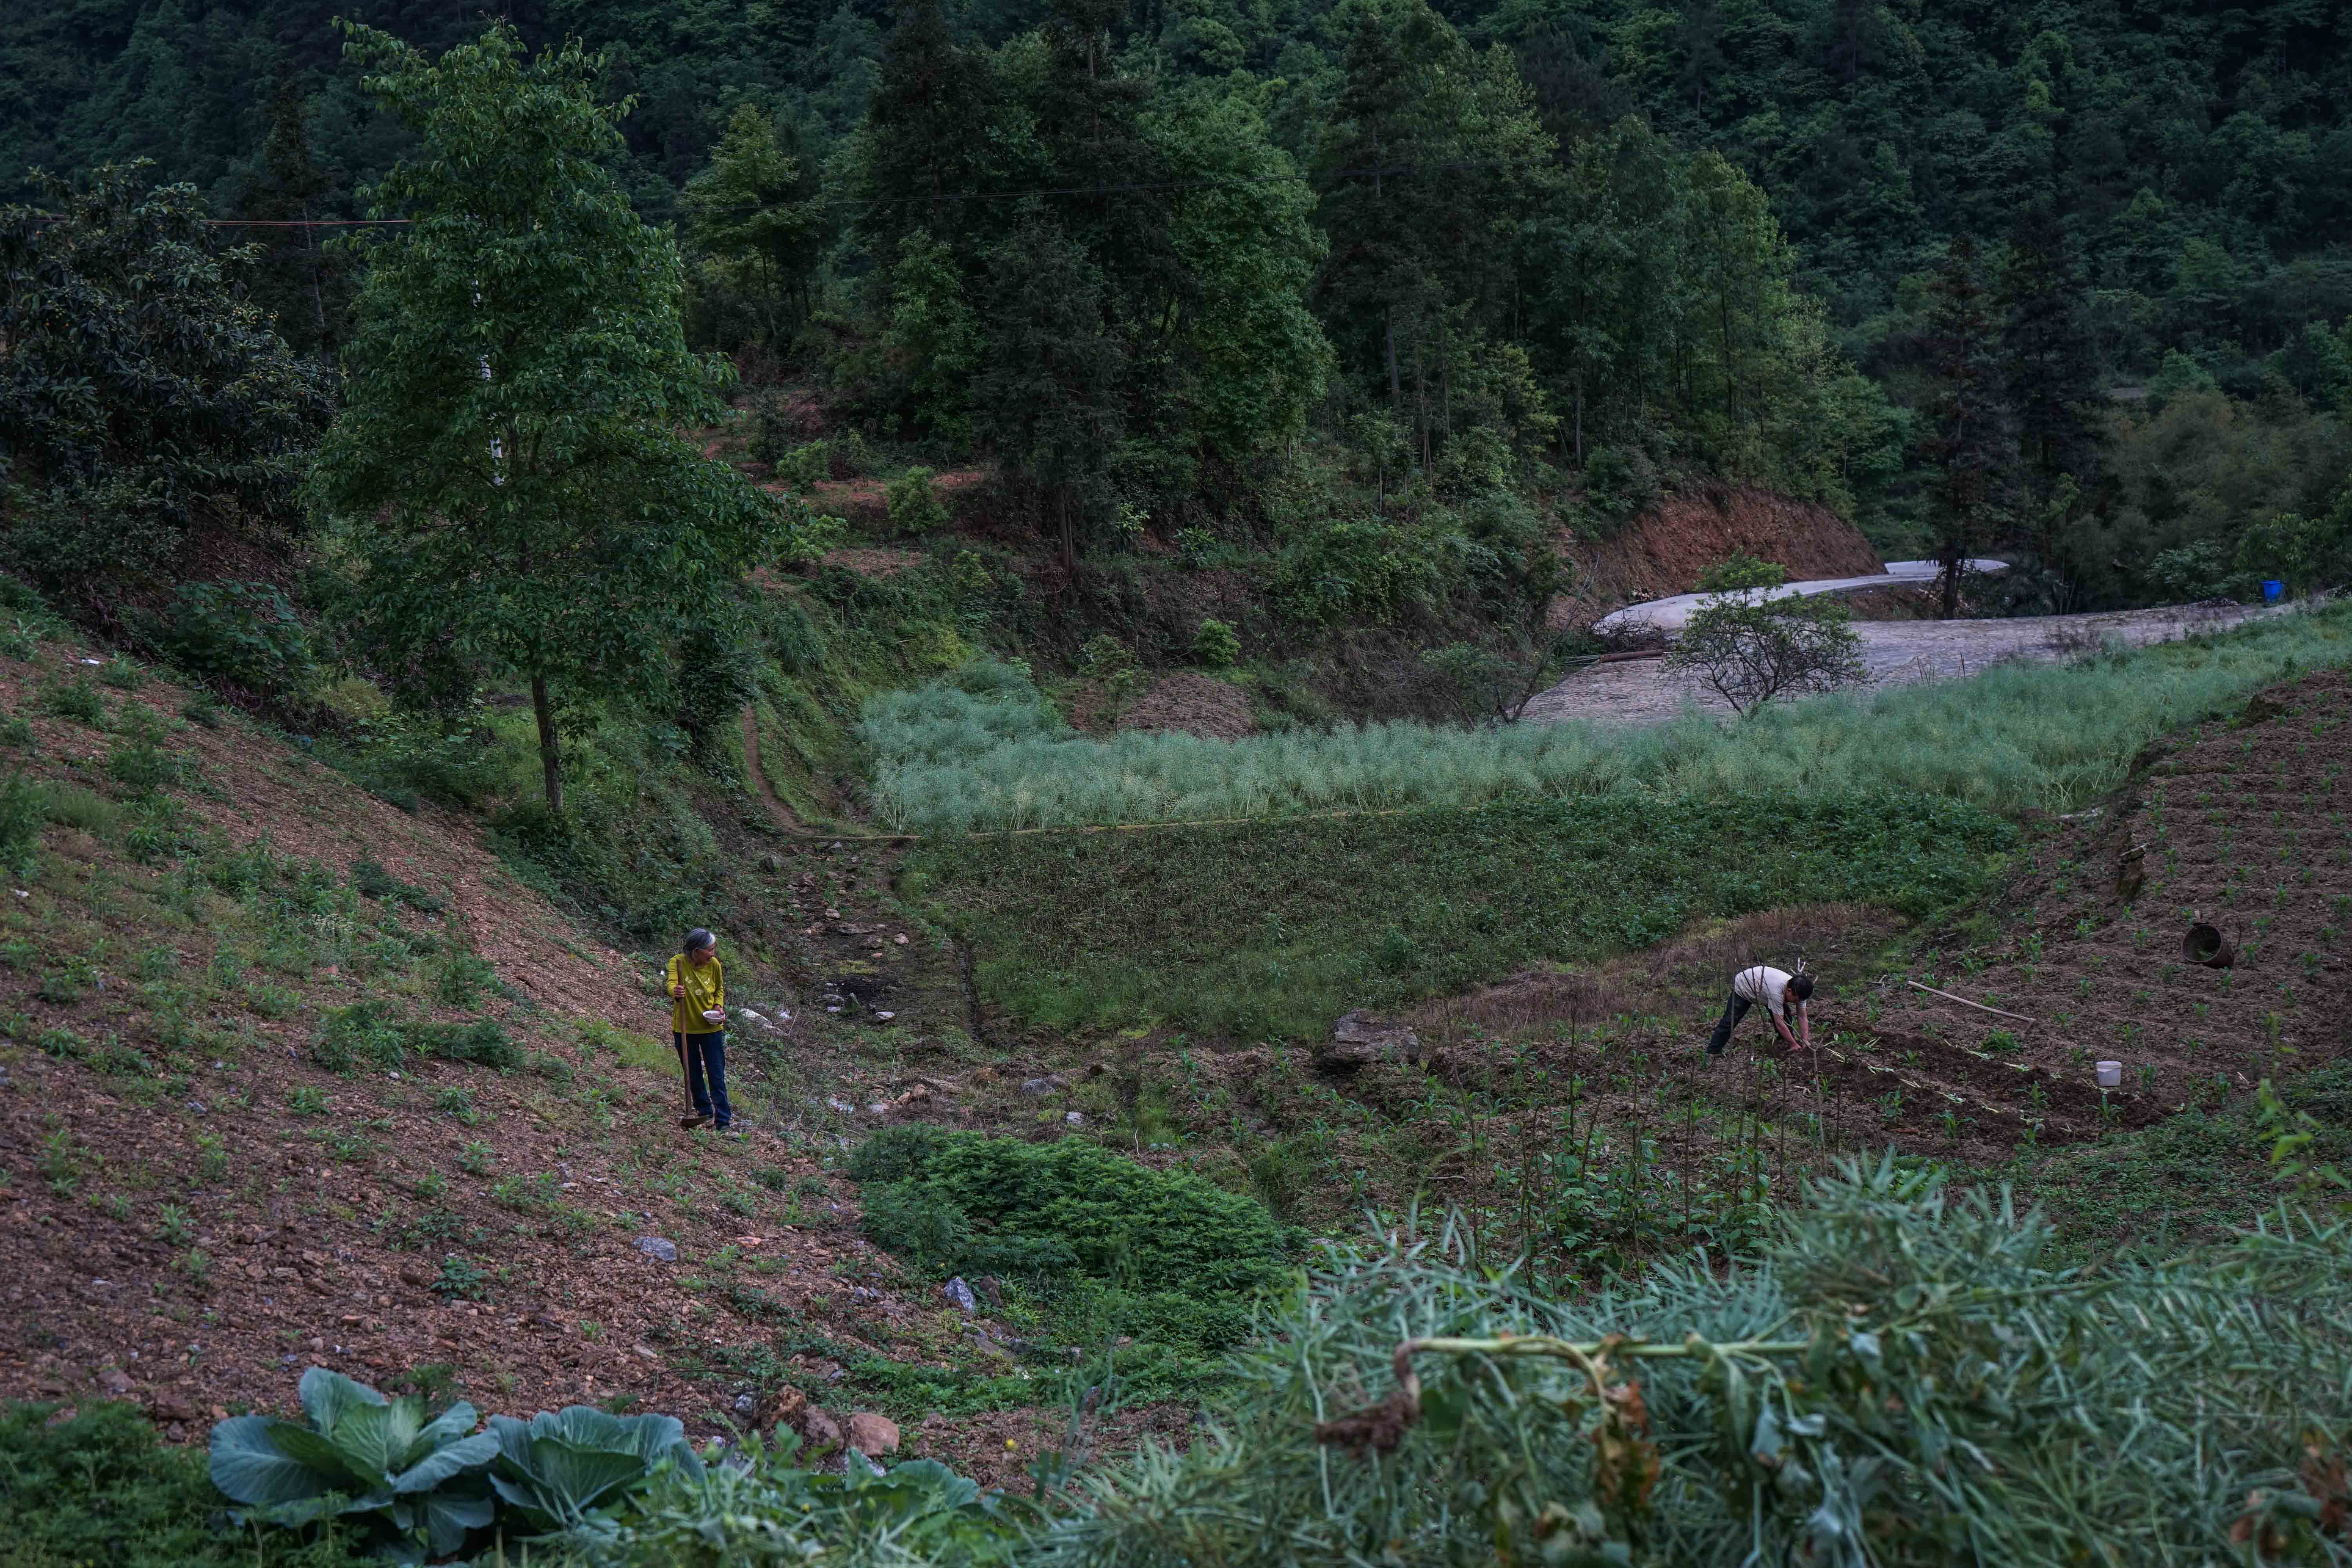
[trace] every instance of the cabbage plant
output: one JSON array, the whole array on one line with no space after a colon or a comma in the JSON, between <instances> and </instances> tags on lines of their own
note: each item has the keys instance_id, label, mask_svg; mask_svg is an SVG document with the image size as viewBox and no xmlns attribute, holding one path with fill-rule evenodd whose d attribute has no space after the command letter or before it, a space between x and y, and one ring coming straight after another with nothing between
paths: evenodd
<instances>
[{"instance_id":1,"label":"cabbage plant","mask_svg":"<svg viewBox=\"0 0 2352 1568\"><path fill-rule=\"evenodd\" d=\"M591 1406L574 1405L555 1413L541 1413L527 1422L500 1415L490 1417L488 1436L496 1447L496 1461L488 1480L513 1513L539 1531L573 1531L591 1523L591 1515L628 1497L666 1460L688 1478L699 1479L703 1468L677 1418L660 1414L622 1417Z\"/></svg>"},{"instance_id":2,"label":"cabbage plant","mask_svg":"<svg viewBox=\"0 0 2352 1568\"><path fill-rule=\"evenodd\" d=\"M261 1415L232 1417L215 1426L210 1443L210 1472L214 1484L241 1508L231 1511L233 1521L299 1528L338 1516L355 1521L373 1536L376 1548L394 1562L411 1564L456 1552L470 1531L489 1525L497 1507L486 1469L500 1452L496 1436L473 1432L478 1418L474 1406L462 1401L427 1421L423 1400L413 1395L393 1399L329 1369L313 1366L301 1376L298 1391L309 1425Z\"/></svg>"}]
</instances>

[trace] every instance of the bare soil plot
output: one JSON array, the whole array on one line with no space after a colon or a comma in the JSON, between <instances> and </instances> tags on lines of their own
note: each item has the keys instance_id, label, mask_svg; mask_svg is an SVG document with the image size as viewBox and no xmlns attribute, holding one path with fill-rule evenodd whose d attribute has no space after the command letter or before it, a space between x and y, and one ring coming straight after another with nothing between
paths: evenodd
<instances>
[{"instance_id":1,"label":"bare soil plot","mask_svg":"<svg viewBox=\"0 0 2352 1568\"><path fill-rule=\"evenodd\" d=\"M1890 685L1967 677L2008 660L2052 662L2095 652L2111 641L2133 647L2222 630L2269 612L2247 606L2191 605L2106 614L2007 619L1856 621L1870 683ZM1571 676L1531 700L1523 716L1525 722L1553 722L1578 720L1643 723L1664 721L1691 710L1728 715L1730 706L1697 682L1669 671L1659 658L1597 665Z\"/></svg>"}]
</instances>

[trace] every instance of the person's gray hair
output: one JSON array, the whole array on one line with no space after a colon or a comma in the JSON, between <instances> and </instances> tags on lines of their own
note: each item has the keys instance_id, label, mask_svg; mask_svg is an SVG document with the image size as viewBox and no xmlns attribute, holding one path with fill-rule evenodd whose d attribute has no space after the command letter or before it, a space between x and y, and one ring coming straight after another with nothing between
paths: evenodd
<instances>
[{"instance_id":1,"label":"person's gray hair","mask_svg":"<svg viewBox=\"0 0 2352 1568\"><path fill-rule=\"evenodd\" d=\"M688 955L715 945L715 936L710 931L701 928L694 928L688 932L685 938L682 952Z\"/></svg>"}]
</instances>

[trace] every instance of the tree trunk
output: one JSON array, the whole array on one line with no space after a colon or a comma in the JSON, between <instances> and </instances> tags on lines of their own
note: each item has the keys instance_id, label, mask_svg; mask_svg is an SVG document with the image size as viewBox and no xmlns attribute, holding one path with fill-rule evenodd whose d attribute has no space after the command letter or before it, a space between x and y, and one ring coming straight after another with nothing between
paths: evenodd
<instances>
[{"instance_id":1,"label":"tree trunk","mask_svg":"<svg viewBox=\"0 0 2352 1568\"><path fill-rule=\"evenodd\" d=\"M551 813L560 815L562 808L562 777L559 745L552 706L544 677L534 675L531 680L531 695L540 746L545 801Z\"/></svg>"}]
</instances>

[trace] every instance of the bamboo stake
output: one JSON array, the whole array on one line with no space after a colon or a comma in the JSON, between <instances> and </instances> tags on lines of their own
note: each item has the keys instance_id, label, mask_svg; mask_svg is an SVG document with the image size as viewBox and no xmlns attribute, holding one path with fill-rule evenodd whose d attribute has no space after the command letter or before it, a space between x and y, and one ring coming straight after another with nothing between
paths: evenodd
<instances>
[{"instance_id":1,"label":"bamboo stake","mask_svg":"<svg viewBox=\"0 0 2352 1568\"><path fill-rule=\"evenodd\" d=\"M1926 985L1916 981L1906 981L1914 988L1975 1009L2032 1024L2038 1021L2030 1017L1970 1001L1966 998Z\"/></svg>"}]
</instances>

